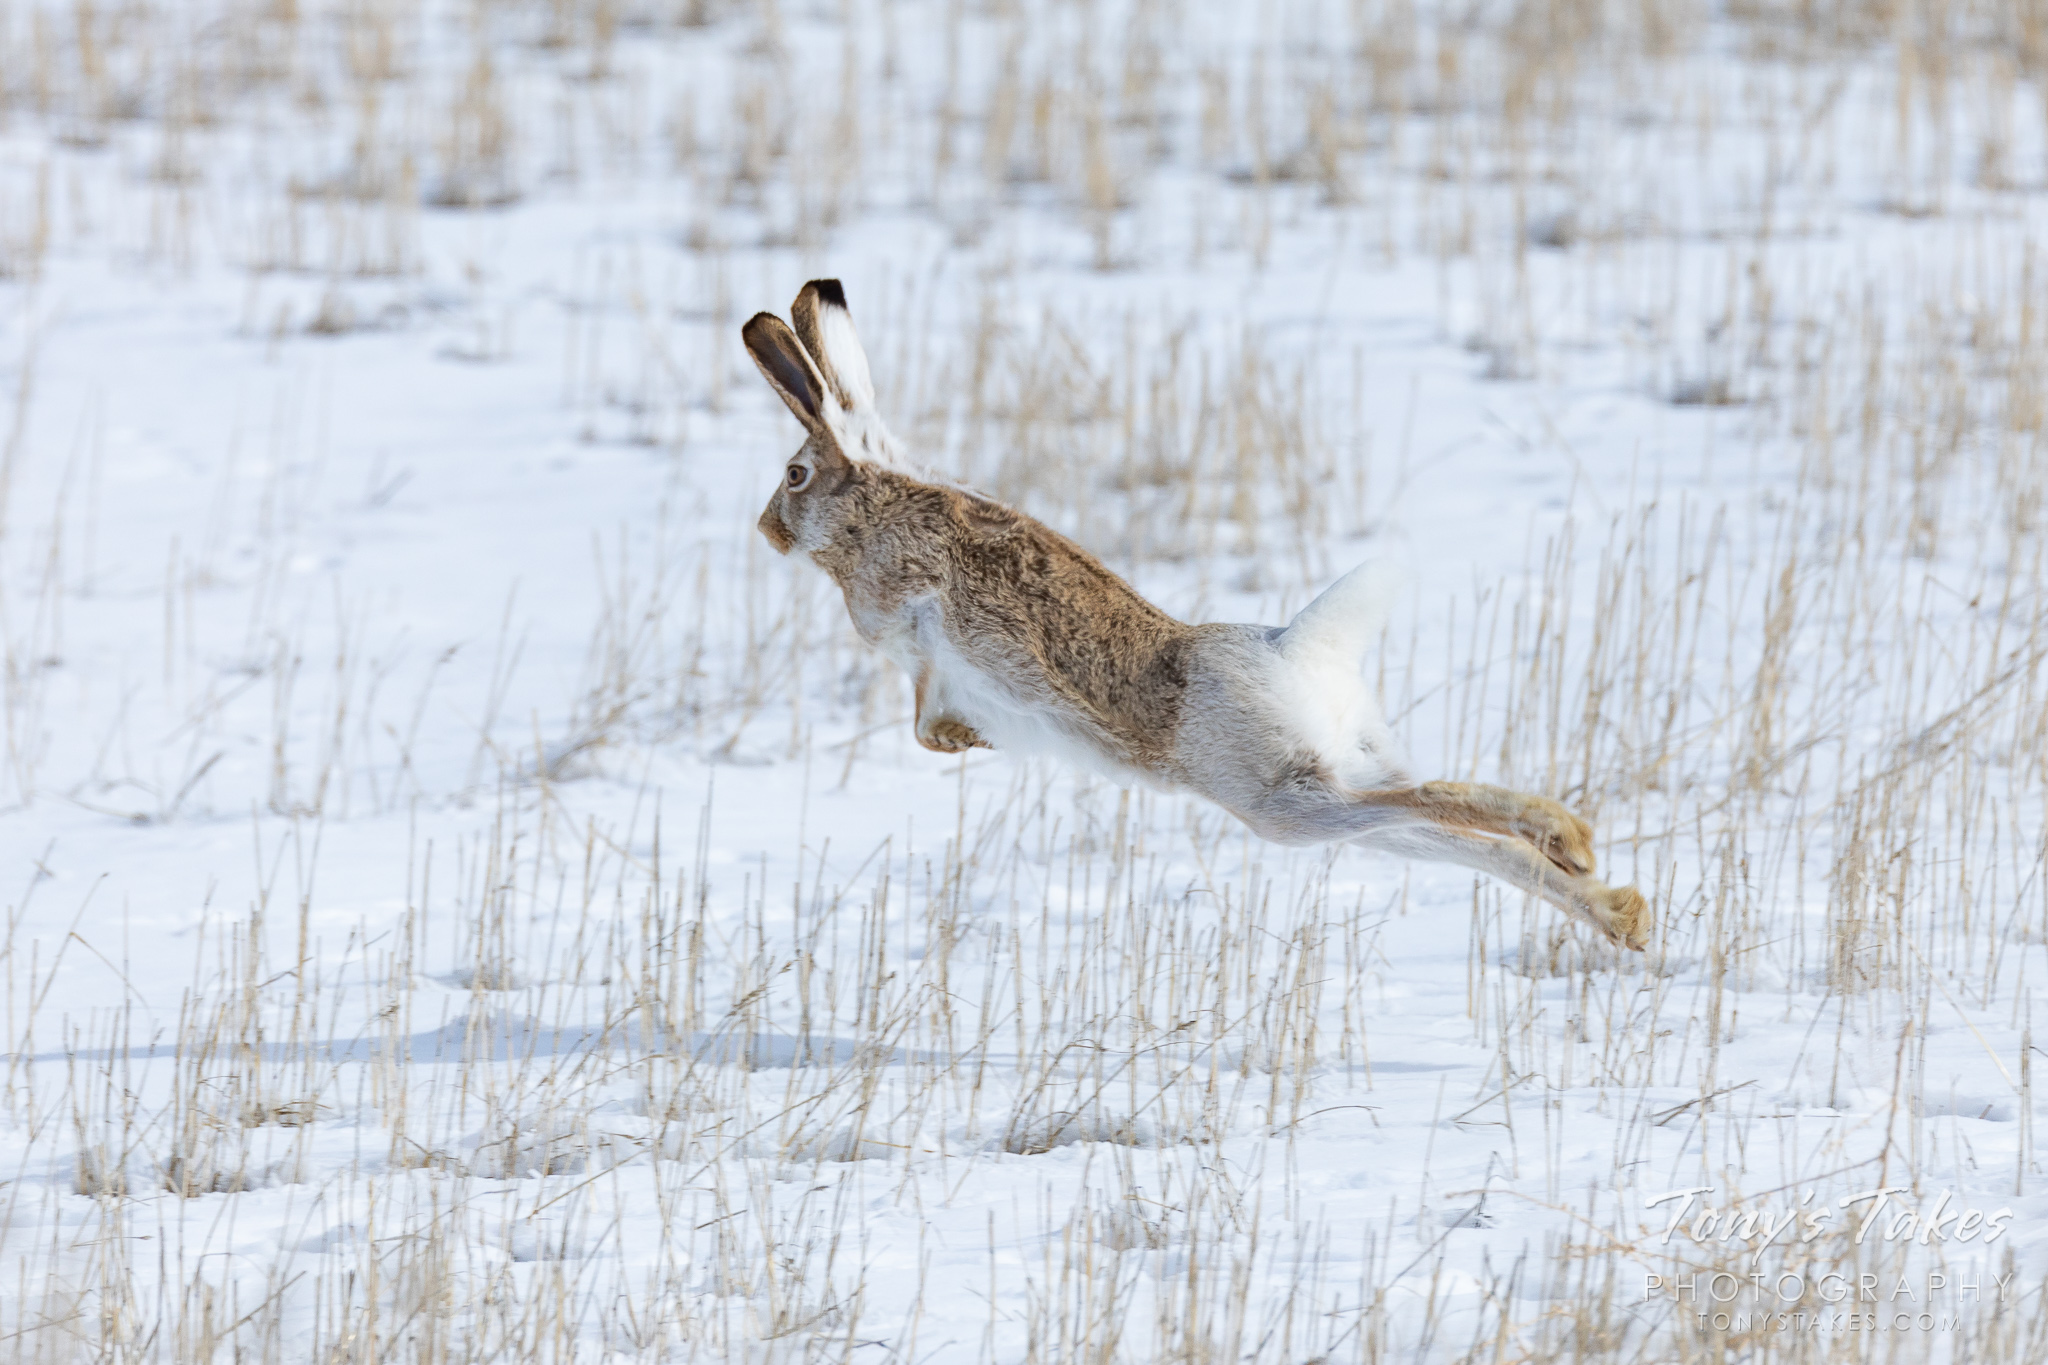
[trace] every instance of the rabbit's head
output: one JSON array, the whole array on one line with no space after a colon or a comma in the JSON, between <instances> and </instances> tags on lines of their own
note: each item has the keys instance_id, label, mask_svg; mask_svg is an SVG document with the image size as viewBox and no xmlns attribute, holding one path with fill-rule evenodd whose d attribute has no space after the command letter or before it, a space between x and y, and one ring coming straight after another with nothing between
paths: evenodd
<instances>
[{"instance_id":1,"label":"rabbit's head","mask_svg":"<svg viewBox=\"0 0 2048 1365\"><path fill-rule=\"evenodd\" d=\"M806 442L785 461L779 484L757 525L780 553L817 551L828 545L857 515L859 492L871 467L897 464L893 439L878 415L867 363L837 279L806 283L792 307L794 330L773 314L758 313L741 329L745 345L763 375L806 429Z\"/></svg>"}]
</instances>

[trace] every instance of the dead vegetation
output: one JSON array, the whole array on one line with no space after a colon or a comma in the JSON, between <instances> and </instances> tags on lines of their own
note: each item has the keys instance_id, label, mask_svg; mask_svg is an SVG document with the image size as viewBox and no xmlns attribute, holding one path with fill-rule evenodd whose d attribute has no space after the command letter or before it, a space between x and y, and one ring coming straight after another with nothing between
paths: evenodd
<instances>
[{"instance_id":1,"label":"dead vegetation","mask_svg":"<svg viewBox=\"0 0 2048 1365\"><path fill-rule=\"evenodd\" d=\"M1638 1201L1690 1172L1741 1187L1768 1139L1831 1197L1871 1179L2035 1189L2029 968L2047 943L2042 794L2048 783L2048 326L2027 222L2040 192L2047 31L2035 6L1532 3L1456 15L1400 0L1290 7L1066 4L224 3L198 10L128 1L0 10L0 288L24 326L0 334L1 621L9 808L64 801L144 827L254 812L257 899L206 912L174 1027L151 1034L129 1012L66 1020L50 954L11 934L37 887L9 902L6 1123L18 1146L0 1333L22 1361L722 1359L1860 1361L1861 1340L1651 1311L1641 1277L1752 1273L1749 1259L1659 1242ZM1515 573L1410 611L1377 664L1388 712L1430 771L1558 793L1597 819L1616 879L1658 889L1661 940L1640 967L1489 886L1472 891L1459 1045L1488 1055L1451 1090L1375 1050L1407 998L1384 936L1411 913L1400 875L1255 846L1217 811L1030 771L960 769L954 820L853 851L783 813L776 868L713 856L720 776L746 763L803 765L806 792L852 789L894 760L908 697L824 591L706 512L692 459L758 433L730 391L735 304L795 262L826 262L869 216L933 225L977 270L968 295L903 266L861 311L893 422L934 463L1057 524L1190 614L1284 611L1402 522L1425 467L1410 380L1366 368L1377 342L1317 286L1327 261L1365 261L1421 288L1435 330L1504 394L1560 380L1586 357L1673 424L1623 485L1580 481ZM449 656L403 652L345 592L310 608L288 574L323 503L309 391L283 388L260 475L222 474L218 522L173 542L129 703L95 712L85 761L67 751L66 617L92 586L92 442L56 456L27 444L49 262L114 242L153 271L237 271L246 334L275 350L460 312L460 358L496 364L542 327L492 274L491 217L643 191L675 197L668 239L582 248L550 303L563 409L583 437L670 454L678 492L631 532L599 527L587 665L546 725L510 709L524 644L513 601L471 647L492 659L459 703L461 755L432 757ZM388 858L402 908L340 927L319 915L323 842L357 820L409 828L466 805L481 820ZM1364 1144L1396 1127L1428 1144L1418 1182L1368 1219L1303 1177L1327 1142ZM1900 1337L1900 1359L2031 1359L2045 1330L2038 1277L1945 1335ZM1930 1036L1968 1026L2006 1088L1959 1097L1926 1067ZM1773 1272L1864 1274L1880 1253L1836 1238L1769 1257ZM1613 1185L1567 1187L1587 1112L1613 1147ZM1520 1216L1534 1232L1512 1260L1453 1256L1463 1236ZM1729 1058L1762 1016L1791 1042L1767 1084ZM1575 462L1570 437L1502 401L1516 449ZM267 1199L297 1232L238 1251L229 1211ZM1430 1163L1476 1132L1491 1142L1478 1188ZM428 248L443 216L484 242L452 272ZM578 803L596 778L635 793L627 817ZM1054 1172L1027 1208L1006 1182L1020 1161ZM359 501L386 507L407 476L379 467ZM930 1233L965 1190L987 1220ZM698 765L655 800L664 754ZM2001 1125L1979 1154L1958 1121ZM220 758L253 731L263 762Z\"/></svg>"}]
</instances>

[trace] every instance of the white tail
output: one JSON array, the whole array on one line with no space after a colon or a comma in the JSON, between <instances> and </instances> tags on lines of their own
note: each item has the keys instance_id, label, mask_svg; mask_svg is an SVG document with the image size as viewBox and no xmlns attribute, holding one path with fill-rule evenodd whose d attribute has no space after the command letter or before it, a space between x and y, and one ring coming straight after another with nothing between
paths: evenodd
<instances>
[{"instance_id":1,"label":"white tail","mask_svg":"<svg viewBox=\"0 0 2048 1365\"><path fill-rule=\"evenodd\" d=\"M1366 650L1382 628L1406 575L1389 561L1369 561L1346 573L1295 615L1277 642L1278 649L1291 662L1316 673L1340 668L1354 672L1362 665Z\"/></svg>"}]
</instances>

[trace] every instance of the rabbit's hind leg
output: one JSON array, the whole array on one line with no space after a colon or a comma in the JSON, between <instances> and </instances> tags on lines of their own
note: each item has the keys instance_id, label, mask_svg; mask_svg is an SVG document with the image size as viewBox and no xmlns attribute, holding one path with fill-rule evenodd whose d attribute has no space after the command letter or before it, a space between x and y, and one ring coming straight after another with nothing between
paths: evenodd
<instances>
[{"instance_id":1,"label":"rabbit's hind leg","mask_svg":"<svg viewBox=\"0 0 2048 1365\"><path fill-rule=\"evenodd\" d=\"M1491 836L1455 826L1406 824L1381 827L1358 838L1359 843L1413 859L1449 863L1481 871L1537 895L1585 921L1617 945L1640 952L1646 945L1653 920L1647 901L1635 887L1612 888L1589 876L1566 873L1557 863L1520 838Z\"/></svg>"},{"instance_id":2,"label":"rabbit's hind leg","mask_svg":"<svg viewBox=\"0 0 2048 1365\"><path fill-rule=\"evenodd\" d=\"M1415 789L1422 811L1435 823L1469 828L1526 842L1564 873L1584 877L1595 869L1591 827L1557 801L1488 785L1434 780Z\"/></svg>"}]
</instances>

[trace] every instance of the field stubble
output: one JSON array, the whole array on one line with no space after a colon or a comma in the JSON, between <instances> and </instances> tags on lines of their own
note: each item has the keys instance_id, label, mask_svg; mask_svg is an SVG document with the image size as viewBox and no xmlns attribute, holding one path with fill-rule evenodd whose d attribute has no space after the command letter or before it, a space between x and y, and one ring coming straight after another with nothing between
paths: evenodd
<instances>
[{"instance_id":1,"label":"field stubble","mask_svg":"<svg viewBox=\"0 0 2048 1365\"><path fill-rule=\"evenodd\" d=\"M1891 1359L2035 1360L2047 1339L2030 1004L2047 948L2047 277L2038 258L2048 28L2033 6L1541 4L1457 14L1403 1L1204 10L1136 4L286 3L0 8L1 545L7 800L25 886L8 907L4 1340L27 1360L1867 1360L1867 1335L1773 1322L1828 1310L1827 1273L1919 1284L1951 1263L2002 1287L1957 1307L1951 1329L1890 1333ZM921 457L1061 527L1185 615L1278 618L1359 557L1408 557L1419 583L1373 665L1419 770L1556 794L1596 821L1609 878L1651 891L1660 926L1649 955L1621 958L1553 913L1457 874L1263 846L1201 804L991 760L937 763L907 747L905 684L857 643L828 588L775 560L749 527L780 428L736 361L736 322L814 271L847 274L891 420ZM111 375L81 378L63 329L102 277L211 309L199 345L247 385L212 408L188 497L138 505ZM487 427L455 479L392 459L343 402L324 345L411 396L406 365L546 395L517 411L611 472L642 501L560 503L525 465L497 474ZM1648 1198L1696 1185L1745 1210L1884 1187L2020 1211L2005 1242L1968 1251L1857 1237L1845 1218L1808 1243L1672 1238ZM95 902L91 875L184 838L203 905ZM457 569L375 546L415 497L466 550ZM395 573L436 575L464 625L391 624ZM522 580L483 526L583 517L564 550L536 530ZM1643 1288L1721 1273L1753 1286L1707 1314ZM1509 509L1442 493L1444 470L1482 459Z\"/></svg>"}]
</instances>

